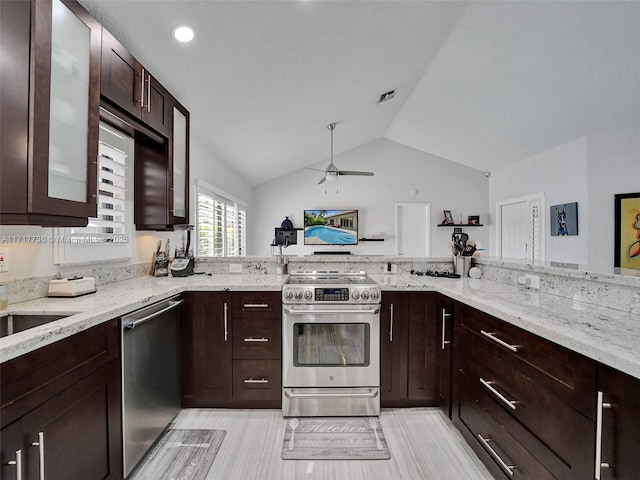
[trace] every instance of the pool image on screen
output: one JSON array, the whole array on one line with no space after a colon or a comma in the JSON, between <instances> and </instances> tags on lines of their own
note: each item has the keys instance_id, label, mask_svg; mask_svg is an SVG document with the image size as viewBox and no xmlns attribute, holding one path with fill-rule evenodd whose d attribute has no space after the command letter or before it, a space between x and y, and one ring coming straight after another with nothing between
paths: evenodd
<instances>
[{"instance_id":1,"label":"pool image on screen","mask_svg":"<svg viewBox=\"0 0 640 480\"><path fill-rule=\"evenodd\" d=\"M353 245L357 244L358 238L358 210L304 210L304 245Z\"/></svg>"}]
</instances>

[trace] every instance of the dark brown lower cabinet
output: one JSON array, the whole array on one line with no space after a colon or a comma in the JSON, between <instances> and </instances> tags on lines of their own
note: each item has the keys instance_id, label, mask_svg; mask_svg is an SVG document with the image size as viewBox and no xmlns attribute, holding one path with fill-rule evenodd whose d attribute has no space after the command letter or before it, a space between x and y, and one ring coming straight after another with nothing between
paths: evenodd
<instances>
[{"instance_id":1,"label":"dark brown lower cabinet","mask_svg":"<svg viewBox=\"0 0 640 480\"><path fill-rule=\"evenodd\" d=\"M181 321L182 395L182 406L204 408L279 408L281 404L281 311L280 292L189 292L184 294L183 317Z\"/></svg>"},{"instance_id":2,"label":"dark brown lower cabinet","mask_svg":"<svg viewBox=\"0 0 640 480\"><path fill-rule=\"evenodd\" d=\"M407 366L408 358L407 354L408 338L408 312L410 293L402 292L390 292L384 291L382 297L380 319L381 324L380 331L380 357L381 407L392 407L399 406L408 399L407 384Z\"/></svg>"},{"instance_id":3,"label":"dark brown lower cabinet","mask_svg":"<svg viewBox=\"0 0 640 480\"><path fill-rule=\"evenodd\" d=\"M454 363L455 379L452 420L468 442L496 478L580 480L594 478L593 459L595 432L595 399L596 363L574 352L465 305L455 304Z\"/></svg>"},{"instance_id":4,"label":"dark brown lower cabinet","mask_svg":"<svg viewBox=\"0 0 640 480\"><path fill-rule=\"evenodd\" d=\"M602 428L601 437L596 439L597 443L596 448L601 447L600 466L594 464L596 469L600 468L601 480L634 480L640 478L640 457L638 450L640 443L640 380L629 376L616 370L600 365L598 369L598 396L597 401L601 416Z\"/></svg>"},{"instance_id":5,"label":"dark brown lower cabinet","mask_svg":"<svg viewBox=\"0 0 640 480\"><path fill-rule=\"evenodd\" d=\"M120 363L117 359L118 332L117 321L114 320L2 364L3 382L2 411L1 450L0 454L1 478L8 480L34 480L44 478L48 480L120 480L122 476L122 452Z\"/></svg>"},{"instance_id":6,"label":"dark brown lower cabinet","mask_svg":"<svg viewBox=\"0 0 640 480\"><path fill-rule=\"evenodd\" d=\"M186 408L191 407L207 407L228 405L232 398L232 342L231 297L229 292L188 292L182 295L186 302L182 305L181 330L181 362L182 406Z\"/></svg>"},{"instance_id":7,"label":"dark brown lower cabinet","mask_svg":"<svg viewBox=\"0 0 640 480\"><path fill-rule=\"evenodd\" d=\"M437 314L438 308L437 304L438 294L434 292L387 292L382 293L381 317L381 407L438 406L437 389Z\"/></svg>"},{"instance_id":8,"label":"dark brown lower cabinet","mask_svg":"<svg viewBox=\"0 0 640 480\"><path fill-rule=\"evenodd\" d=\"M436 389L440 408L447 417L451 418L452 371L453 351L453 314L454 302L449 298L443 295L438 295L436 300L437 328L436 362L437 380L437 387Z\"/></svg>"},{"instance_id":9,"label":"dark brown lower cabinet","mask_svg":"<svg viewBox=\"0 0 640 480\"><path fill-rule=\"evenodd\" d=\"M111 419L120 414L110 406L118 404L118 363L113 362L50 400L23 418L23 434L27 441L42 443L37 447L27 447L29 452L25 463L26 479L38 479L42 460L39 454L41 448L44 453L44 467L47 480L90 479L118 479L121 466L112 463L110 451L120 449L120 439L111 437Z\"/></svg>"}]
</instances>

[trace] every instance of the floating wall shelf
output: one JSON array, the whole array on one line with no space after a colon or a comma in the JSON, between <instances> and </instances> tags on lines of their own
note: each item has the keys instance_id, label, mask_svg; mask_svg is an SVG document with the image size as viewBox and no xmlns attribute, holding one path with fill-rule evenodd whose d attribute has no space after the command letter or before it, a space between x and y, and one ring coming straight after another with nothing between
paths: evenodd
<instances>
[{"instance_id":1,"label":"floating wall shelf","mask_svg":"<svg viewBox=\"0 0 640 480\"><path fill-rule=\"evenodd\" d=\"M438 227L480 227L485 226L482 224L439 224Z\"/></svg>"}]
</instances>

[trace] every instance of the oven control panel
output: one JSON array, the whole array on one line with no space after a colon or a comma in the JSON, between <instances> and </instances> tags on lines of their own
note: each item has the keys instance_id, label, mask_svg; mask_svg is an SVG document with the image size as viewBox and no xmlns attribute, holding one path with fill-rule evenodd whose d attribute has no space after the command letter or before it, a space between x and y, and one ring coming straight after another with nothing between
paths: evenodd
<instances>
[{"instance_id":1,"label":"oven control panel","mask_svg":"<svg viewBox=\"0 0 640 480\"><path fill-rule=\"evenodd\" d=\"M381 299L381 294L380 287L376 285L341 287L294 286L285 285L282 294L283 303L311 304L318 303L350 303L363 304L380 303Z\"/></svg>"},{"instance_id":2,"label":"oven control panel","mask_svg":"<svg viewBox=\"0 0 640 480\"><path fill-rule=\"evenodd\" d=\"M344 287L340 288L314 288L315 293L314 297L315 301L322 302L324 301L329 302L335 302L339 301L342 302L349 301L350 297L349 288Z\"/></svg>"}]
</instances>

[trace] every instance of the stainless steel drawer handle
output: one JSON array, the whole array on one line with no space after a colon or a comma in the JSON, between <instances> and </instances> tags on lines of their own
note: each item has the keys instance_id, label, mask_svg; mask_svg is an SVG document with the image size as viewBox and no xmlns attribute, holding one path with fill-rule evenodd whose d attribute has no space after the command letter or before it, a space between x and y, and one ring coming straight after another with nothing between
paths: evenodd
<instances>
[{"instance_id":1,"label":"stainless steel drawer handle","mask_svg":"<svg viewBox=\"0 0 640 480\"><path fill-rule=\"evenodd\" d=\"M16 474L15 476L16 480L22 480L22 451L18 449L15 453L15 460L8 461L5 465L11 466L15 466L16 468Z\"/></svg>"},{"instance_id":2,"label":"stainless steel drawer handle","mask_svg":"<svg viewBox=\"0 0 640 480\"><path fill-rule=\"evenodd\" d=\"M141 76L140 97L140 104L141 108L145 108L144 99L144 90L145 90L144 86L145 82L145 71L143 67L140 76Z\"/></svg>"},{"instance_id":3,"label":"stainless steel drawer handle","mask_svg":"<svg viewBox=\"0 0 640 480\"><path fill-rule=\"evenodd\" d=\"M444 350L446 345L451 343L450 339L449 341L445 340L446 324L446 318L451 316L451 314L445 312L447 311L443 307L442 312L442 332L441 345L441 349Z\"/></svg>"},{"instance_id":4,"label":"stainless steel drawer handle","mask_svg":"<svg viewBox=\"0 0 640 480\"><path fill-rule=\"evenodd\" d=\"M496 397L503 403L507 406L513 410L516 410L516 401L508 399L495 389L492 385L493 382L489 381L485 381L484 379L480 378L480 383L484 386Z\"/></svg>"},{"instance_id":5,"label":"stainless steel drawer handle","mask_svg":"<svg viewBox=\"0 0 640 480\"><path fill-rule=\"evenodd\" d=\"M392 302L390 305L390 321L389 340L391 342L393 342L393 336L394 316L394 305Z\"/></svg>"},{"instance_id":6,"label":"stainless steel drawer handle","mask_svg":"<svg viewBox=\"0 0 640 480\"><path fill-rule=\"evenodd\" d=\"M227 342L229 333L228 326L228 305L226 301L224 304L224 341Z\"/></svg>"},{"instance_id":7,"label":"stainless steel drawer handle","mask_svg":"<svg viewBox=\"0 0 640 480\"><path fill-rule=\"evenodd\" d=\"M147 112L151 112L150 104L151 90L151 76L149 73L148 77L147 90Z\"/></svg>"},{"instance_id":8,"label":"stainless steel drawer handle","mask_svg":"<svg viewBox=\"0 0 640 480\"><path fill-rule=\"evenodd\" d=\"M139 319L133 318L125 323L125 328L129 329L133 329L169 311L174 309L183 303L185 300L169 301L167 306L158 311Z\"/></svg>"},{"instance_id":9,"label":"stainless steel drawer handle","mask_svg":"<svg viewBox=\"0 0 640 480\"><path fill-rule=\"evenodd\" d=\"M39 480L45 480L45 460L44 455L45 451L44 436L44 432L38 432L38 441L31 444L33 446L37 446L39 454Z\"/></svg>"},{"instance_id":10,"label":"stainless steel drawer handle","mask_svg":"<svg viewBox=\"0 0 640 480\"><path fill-rule=\"evenodd\" d=\"M265 303L255 304L249 303L247 304L243 304L243 308L269 308L270 305Z\"/></svg>"},{"instance_id":11,"label":"stainless steel drawer handle","mask_svg":"<svg viewBox=\"0 0 640 480\"><path fill-rule=\"evenodd\" d=\"M269 382L270 381L266 378L261 378L257 379L249 378L250 379L245 379L242 381L246 384L268 384Z\"/></svg>"},{"instance_id":12,"label":"stainless steel drawer handle","mask_svg":"<svg viewBox=\"0 0 640 480\"><path fill-rule=\"evenodd\" d=\"M284 308L285 313L292 315L326 315L330 314L333 315L352 314L375 315L379 313L379 308L370 309L366 310L348 309L344 309L322 310L300 310L288 308Z\"/></svg>"},{"instance_id":13,"label":"stainless steel drawer handle","mask_svg":"<svg viewBox=\"0 0 640 480\"><path fill-rule=\"evenodd\" d=\"M603 410L611 408L611 404L604 401L604 393L601 391L597 391L597 403L596 436L595 466L595 480L601 480L601 470L604 468L610 468L610 464L602 461L602 440L603 418Z\"/></svg>"},{"instance_id":14,"label":"stainless steel drawer handle","mask_svg":"<svg viewBox=\"0 0 640 480\"><path fill-rule=\"evenodd\" d=\"M378 391L376 389L371 389L369 392L355 393L342 392L338 393L322 393L318 392L314 393L305 393L295 392L288 390L284 390L284 395L288 398L294 399L295 398L342 398L346 397L351 398L374 398L378 395Z\"/></svg>"},{"instance_id":15,"label":"stainless steel drawer handle","mask_svg":"<svg viewBox=\"0 0 640 480\"><path fill-rule=\"evenodd\" d=\"M481 330L481 334L501 346L513 352L518 352L518 346L515 346L508 343L498 338L493 334L492 333Z\"/></svg>"},{"instance_id":16,"label":"stainless steel drawer handle","mask_svg":"<svg viewBox=\"0 0 640 480\"><path fill-rule=\"evenodd\" d=\"M269 339L265 337L257 338L252 337L248 337L243 339L244 342L269 342Z\"/></svg>"},{"instance_id":17,"label":"stainless steel drawer handle","mask_svg":"<svg viewBox=\"0 0 640 480\"><path fill-rule=\"evenodd\" d=\"M505 473L510 476L514 475L513 471L516 467L512 465L508 465L488 443L492 440L488 438L485 439L481 434L477 434L477 436L482 445L485 449L494 459Z\"/></svg>"}]
</instances>

